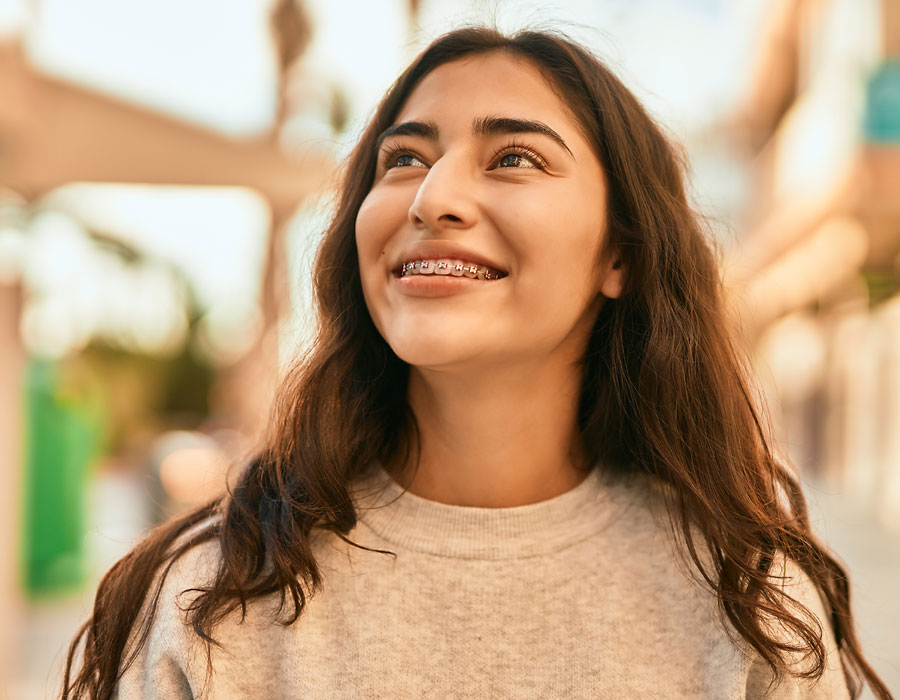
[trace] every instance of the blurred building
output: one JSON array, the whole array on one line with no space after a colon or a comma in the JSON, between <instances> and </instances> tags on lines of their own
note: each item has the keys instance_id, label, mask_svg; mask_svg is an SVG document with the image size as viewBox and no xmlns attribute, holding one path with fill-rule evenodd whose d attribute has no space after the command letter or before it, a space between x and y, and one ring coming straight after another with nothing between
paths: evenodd
<instances>
[{"instance_id":1,"label":"blurred building","mask_svg":"<svg viewBox=\"0 0 900 700\"><path fill-rule=\"evenodd\" d=\"M873 508L885 522L900 530L900 207L900 4L894 0L779 0L774 3L758 53L755 77L731 126L733 140L747 155L753 168L752 208L744 214L745 232L728 265L735 307L766 383L774 426L789 457L803 471L842 489Z\"/></svg>"},{"instance_id":2,"label":"blurred building","mask_svg":"<svg viewBox=\"0 0 900 700\"><path fill-rule=\"evenodd\" d=\"M257 51L260 75L269 69L275 84L271 114L248 131L216 126L147 97L138 83L88 84L69 63L48 61L41 51L68 10L91 21L90 5L115 14L117 3L61 4L49 1L23 5L21 26L0 41L0 355L0 450L3 502L0 506L0 613L6 621L0 640L0 684L6 689L11 672L28 668L28 659L19 658L24 596L70 591L96 575L85 544L87 489L98 467L114 472L150 468L155 434L179 428L189 431L181 442L170 438L163 468L146 472L173 493L150 490L143 496L180 503L222 489L225 466L253 441L264 422L277 376L277 328L288 312L285 232L298 207L329 184L337 154L321 137L330 124L285 138L285 124L300 111L331 116L331 104L287 99L286 76L307 50L313 32L302 3L285 0L231 10L246 14L268 38L267 50ZM232 275L244 281L209 286L190 271L214 268L224 249L201 216L185 216L195 201L211 203L212 211L237 211L236 223L252 235ZM158 226L142 241L126 217L115 223L115 199L163 199L181 220L167 222L151 210L146 216ZM180 234L188 266L170 260L152 238L171 239ZM216 23L209 15L205 23L187 24L186 46L204 51L202 27ZM123 547L148 523L138 508L128 507L118 515L138 521ZM104 194L108 220L93 220L91 201ZM223 295L239 306L240 314L221 303ZM125 494L120 489L106 510Z\"/></svg>"}]
</instances>

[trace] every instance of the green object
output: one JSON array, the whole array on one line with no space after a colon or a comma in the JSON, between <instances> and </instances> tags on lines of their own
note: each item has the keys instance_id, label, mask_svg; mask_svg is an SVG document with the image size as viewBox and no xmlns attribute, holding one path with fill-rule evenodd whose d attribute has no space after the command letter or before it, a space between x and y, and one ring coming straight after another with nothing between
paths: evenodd
<instances>
[{"instance_id":1,"label":"green object","mask_svg":"<svg viewBox=\"0 0 900 700\"><path fill-rule=\"evenodd\" d=\"M84 580L86 571L84 546L86 477L100 442L101 424L96 402L85 391L64 391L61 367L51 360L31 359L26 370L25 387L26 396L25 485L23 568L25 589L32 594L52 593L76 587Z\"/></svg>"},{"instance_id":2,"label":"green object","mask_svg":"<svg viewBox=\"0 0 900 700\"><path fill-rule=\"evenodd\" d=\"M871 76L866 87L866 99L864 123L864 133L866 141L873 143L900 143L900 59L892 59L882 63Z\"/></svg>"}]
</instances>

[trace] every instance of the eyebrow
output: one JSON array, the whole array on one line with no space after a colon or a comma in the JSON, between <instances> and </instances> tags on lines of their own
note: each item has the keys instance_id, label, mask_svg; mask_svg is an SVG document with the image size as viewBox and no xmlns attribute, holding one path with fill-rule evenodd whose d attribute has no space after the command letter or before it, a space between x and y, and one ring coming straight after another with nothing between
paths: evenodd
<instances>
[{"instance_id":1,"label":"eyebrow","mask_svg":"<svg viewBox=\"0 0 900 700\"><path fill-rule=\"evenodd\" d=\"M377 147L380 148L384 140L393 136L416 136L436 141L438 138L438 126L433 122L413 121L409 121L388 127L380 134L377 141Z\"/></svg>"},{"instance_id":2,"label":"eyebrow","mask_svg":"<svg viewBox=\"0 0 900 700\"><path fill-rule=\"evenodd\" d=\"M502 117L482 117L475 120L473 126L473 132L477 135L482 135L486 136L519 133L536 133L550 137L574 157L567 144L558 133L547 125L540 121Z\"/></svg>"},{"instance_id":3,"label":"eyebrow","mask_svg":"<svg viewBox=\"0 0 900 700\"><path fill-rule=\"evenodd\" d=\"M476 118L473 123L473 134L481 136L488 136L519 133L535 133L548 136L568 152L574 159L574 155L562 137L552 128L540 121L505 117L488 116ZM393 136L416 136L435 141L438 140L439 130L435 122L425 121L409 121L388 127L378 136L377 145L378 149L386 139Z\"/></svg>"}]
</instances>

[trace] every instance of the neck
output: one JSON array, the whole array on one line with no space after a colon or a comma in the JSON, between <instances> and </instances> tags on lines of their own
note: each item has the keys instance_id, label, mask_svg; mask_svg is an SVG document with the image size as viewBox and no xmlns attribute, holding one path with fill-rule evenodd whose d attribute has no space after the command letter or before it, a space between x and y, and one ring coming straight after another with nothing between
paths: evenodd
<instances>
[{"instance_id":1,"label":"neck","mask_svg":"<svg viewBox=\"0 0 900 700\"><path fill-rule=\"evenodd\" d=\"M433 501L456 505L487 507L509 507L534 503L549 499L571 490L585 478L584 463L577 430L577 409L581 378L580 369L570 364L526 368L509 366L467 375L411 367L408 397L419 427L419 462L416 470L416 449L411 450L411 463L394 469L396 478L414 494Z\"/></svg>"}]
</instances>

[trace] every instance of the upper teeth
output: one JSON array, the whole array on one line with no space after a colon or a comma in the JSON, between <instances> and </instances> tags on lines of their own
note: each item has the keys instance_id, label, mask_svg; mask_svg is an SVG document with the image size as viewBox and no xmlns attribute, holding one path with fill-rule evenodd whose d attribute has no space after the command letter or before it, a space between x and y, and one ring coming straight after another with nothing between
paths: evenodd
<instances>
[{"instance_id":1,"label":"upper teeth","mask_svg":"<svg viewBox=\"0 0 900 700\"><path fill-rule=\"evenodd\" d=\"M403 264L399 276L423 274L427 275L431 274L461 276L483 280L499 279L505 276L502 272L484 265L479 265L456 259L430 259L410 261Z\"/></svg>"}]
</instances>

